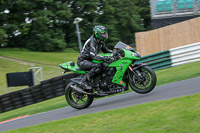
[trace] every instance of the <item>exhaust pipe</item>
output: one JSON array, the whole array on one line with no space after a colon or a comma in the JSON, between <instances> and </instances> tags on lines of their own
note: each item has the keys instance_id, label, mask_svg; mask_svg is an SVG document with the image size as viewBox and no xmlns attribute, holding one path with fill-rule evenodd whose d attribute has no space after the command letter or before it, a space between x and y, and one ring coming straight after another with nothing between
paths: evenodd
<instances>
[{"instance_id":1,"label":"exhaust pipe","mask_svg":"<svg viewBox=\"0 0 200 133\"><path fill-rule=\"evenodd\" d=\"M88 95L93 95L90 93L86 92L80 88L72 85L70 85L71 88L80 93L82 93Z\"/></svg>"}]
</instances>

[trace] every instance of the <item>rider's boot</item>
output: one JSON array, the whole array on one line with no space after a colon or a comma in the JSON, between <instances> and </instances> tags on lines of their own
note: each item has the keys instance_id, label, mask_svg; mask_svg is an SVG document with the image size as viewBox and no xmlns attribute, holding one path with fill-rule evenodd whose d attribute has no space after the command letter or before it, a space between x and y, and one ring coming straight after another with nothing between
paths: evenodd
<instances>
[{"instance_id":1,"label":"rider's boot","mask_svg":"<svg viewBox=\"0 0 200 133\"><path fill-rule=\"evenodd\" d=\"M80 85L85 87L86 89L91 90L92 88L89 84L88 86L89 77L90 77L88 73L86 74L85 75L82 80L80 84Z\"/></svg>"}]
</instances>

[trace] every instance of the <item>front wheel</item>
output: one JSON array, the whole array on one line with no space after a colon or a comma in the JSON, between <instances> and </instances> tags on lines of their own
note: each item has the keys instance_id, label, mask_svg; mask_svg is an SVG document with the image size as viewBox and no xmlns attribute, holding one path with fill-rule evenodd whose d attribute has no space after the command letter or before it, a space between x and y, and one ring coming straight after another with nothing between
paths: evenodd
<instances>
[{"instance_id":1,"label":"front wheel","mask_svg":"<svg viewBox=\"0 0 200 133\"><path fill-rule=\"evenodd\" d=\"M138 93L143 94L147 93L153 90L156 84L157 80L155 72L148 66L141 66L141 67L137 69L132 72L130 70L129 75L129 82L130 86L132 89L134 91Z\"/></svg>"},{"instance_id":2,"label":"front wheel","mask_svg":"<svg viewBox=\"0 0 200 133\"><path fill-rule=\"evenodd\" d=\"M92 104L94 98L92 96L81 93L78 92L73 89L72 89L71 85L76 86L74 85L77 85L72 82L70 82L67 86L65 92L65 96L66 100L70 106L76 109L81 109L86 108Z\"/></svg>"}]
</instances>

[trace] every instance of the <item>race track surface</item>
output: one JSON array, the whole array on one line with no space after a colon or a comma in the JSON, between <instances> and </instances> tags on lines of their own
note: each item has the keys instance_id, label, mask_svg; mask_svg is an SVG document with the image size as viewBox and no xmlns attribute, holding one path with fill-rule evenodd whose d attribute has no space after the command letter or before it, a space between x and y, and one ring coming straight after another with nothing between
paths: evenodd
<instances>
[{"instance_id":1,"label":"race track surface","mask_svg":"<svg viewBox=\"0 0 200 133\"><path fill-rule=\"evenodd\" d=\"M40 124L49 121L58 120L80 115L93 113L98 112L120 108L122 108L134 105L139 104L155 101L169 99L174 97L178 97L188 95L197 94L195 93L200 93L200 76L195 78L181 81L164 85L158 86L151 92L147 94L138 94L134 92L127 93L102 99L97 100L93 102L93 103L89 108L81 110L77 110L70 107L67 107L38 114L26 117L21 119L8 122L1 124L0 125L0 132L13 129L16 129L29 126Z\"/></svg>"}]
</instances>

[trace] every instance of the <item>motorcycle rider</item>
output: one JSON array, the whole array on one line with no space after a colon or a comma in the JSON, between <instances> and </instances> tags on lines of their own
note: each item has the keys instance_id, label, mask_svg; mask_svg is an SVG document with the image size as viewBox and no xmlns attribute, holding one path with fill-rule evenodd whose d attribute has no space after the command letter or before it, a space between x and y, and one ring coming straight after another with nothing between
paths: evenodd
<instances>
[{"instance_id":1,"label":"motorcycle rider","mask_svg":"<svg viewBox=\"0 0 200 133\"><path fill-rule=\"evenodd\" d=\"M107 29L103 26L95 26L93 29L93 34L85 43L80 54L79 54L77 63L80 69L85 70L89 70L85 75L82 81L81 80L81 85L85 87L87 89L92 89L91 86L89 86L87 82L93 77L101 72L102 66L101 64L92 62L92 60L105 61L111 60L111 57L101 56L97 54L102 50L102 52L107 53L112 53L112 50L110 50L105 46L105 42L108 38L108 34Z\"/></svg>"}]
</instances>

